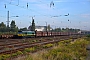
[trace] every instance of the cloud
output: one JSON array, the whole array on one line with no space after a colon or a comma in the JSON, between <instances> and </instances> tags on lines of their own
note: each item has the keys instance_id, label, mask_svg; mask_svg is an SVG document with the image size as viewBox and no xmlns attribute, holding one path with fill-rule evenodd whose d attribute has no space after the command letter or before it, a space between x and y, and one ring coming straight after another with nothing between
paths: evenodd
<instances>
[{"instance_id":1,"label":"cloud","mask_svg":"<svg viewBox=\"0 0 90 60\"><path fill-rule=\"evenodd\" d=\"M66 2L68 1L62 0L56 0L53 2Z\"/></svg>"},{"instance_id":2,"label":"cloud","mask_svg":"<svg viewBox=\"0 0 90 60\"><path fill-rule=\"evenodd\" d=\"M88 24L90 22L85 21L83 22L81 23L83 24Z\"/></svg>"},{"instance_id":3,"label":"cloud","mask_svg":"<svg viewBox=\"0 0 90 60\"><path fill-rule=\"evenodd\" d=\"M24 0L22 1L29 2L37 2L41 0Z\"/></svg>"},{"instance_id":4,"label":"cloud","mask_svg":"<svg viewBox=\"0 0 90 60\"><path fill-rule=\"evenodd\" d=\"M81 17L86 18L90 18L90 14L82 14Z\"/></svg>"},{"instance_id":5,"label":"cloud","mask_svg":"<svg viewBox=\"0 0 90 60\"><path fill-rule=\"evenodd\" d=\"M90 2L90 0L86 0L89 2Z\"/></svg>"},{"instance_id":6,"label":"cloud","mask_svg":"<svg viewBox=\"0 0 90 60\"><path fill-rule=\"evenodd\" d=\"M50 9L49 5L47 4L35 4L35 6L39 7L37 8L46 9Z\"/></svg>"}]
</instances>

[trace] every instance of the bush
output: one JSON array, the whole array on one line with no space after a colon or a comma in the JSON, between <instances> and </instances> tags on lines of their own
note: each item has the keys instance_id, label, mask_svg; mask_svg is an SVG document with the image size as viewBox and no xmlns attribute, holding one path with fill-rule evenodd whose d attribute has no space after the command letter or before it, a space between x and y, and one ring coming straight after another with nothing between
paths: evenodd
<instances>
[{"instance_id":1,"label":"bush","mask_svg":"<svg viewBox=\"0 0 90 60\"><path fill-rule=\"evenodd\" d=\"M89 37L90 37L90 33L89 35L86 36Z\"/></svg>"},{"instance_id":2,"label":"bush","mask_svg":"<svg viewBox=\"0 0 90 60\"><path fill-rule=\"evenodd\" d=\"M48 48L53 46L53 44L47 44L42 46L44 47L42 48Z\"/></svg>"},{"instance_id":3,"label":"bush","mask_svg":"<svg viewBox=\"0 0 90 60\"><path fill-rule=\"evenodd\" d=\"M25 51L27 52L31 52L35 51L35 48L34 47L30 48L25 48L24 52Z\"/></svg>"},{"instance_id":4,"label":"bush","mask_svg":"<svg viewBox=\"0 0 90 60\"><path fill-rule=\"evenodd\" d=\"M17 55L18 54L14 53L11 55L12 57L17 56Z\"/></svg>"},{"instance_id":5,"label":"bush","mask_svg":"<svg viewBox=\"0 0 90 60\"><path fill-rule=\"evenodd\" d=\"M57 47L53 49L48 51L48 53L44 54L43 55L44 60L85 60L87 55L86 47L88 43L89 44L87 40L83 39L79 39L79 41L77 38L77 40L72 43L74 44L70 43L71 39L70 41L66 40L68 41L62 41L58 43L60 45L56 46ZM67 45L65 44L68 43Z\"/></svg>"},{"instance_id":6,"label":"bush","mask_svg":"<svg viewBox=\"0 0 90 60\"><path fill-rule=\"evenodd\" d=\"M24 54L20 51L17 51L16 54L19 55Z\"/></svg>"},{"instance_id":7,"label":"bush","mask_svg":"<svg viewBox=\"0 0 90 60\"><path fill-rule=\"evenodd\" d=\"M0 60L5 60L11 56L10 54L5 54L7 55L0 55Z\"/></svg>"}]
</instances>

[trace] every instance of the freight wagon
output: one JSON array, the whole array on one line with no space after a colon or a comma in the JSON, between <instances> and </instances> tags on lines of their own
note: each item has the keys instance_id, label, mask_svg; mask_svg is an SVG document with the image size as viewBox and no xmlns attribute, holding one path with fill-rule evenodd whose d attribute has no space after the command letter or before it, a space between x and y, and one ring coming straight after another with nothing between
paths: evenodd
<instances>
[{"instance_id":1,"label":"freight wagon","mask_svg":"<svg viewBox=\"0 0 90 60\"><path fill-rule=\"evenodd\" d=\"M1 40L2 39L9 38L13 38L14 35L12 34L4 34L0 35Z\"/></svg>"}]
</instances>

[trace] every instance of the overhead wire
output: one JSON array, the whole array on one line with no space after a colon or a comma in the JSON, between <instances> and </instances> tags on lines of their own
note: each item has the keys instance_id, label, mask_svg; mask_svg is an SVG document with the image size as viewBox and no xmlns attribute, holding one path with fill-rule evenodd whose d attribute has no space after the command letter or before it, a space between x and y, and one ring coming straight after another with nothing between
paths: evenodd
<instances>
[{"instance_id":1,"label":"overhead wire","mask_svg":"<svg viewBox=\"0 0 90 60\"><path fill-rule=\"evenodd\" d=\"M27 2L27 7L17 5L11 4L12 5L25 9L31 11L35 13L37 13L42 16L48 16L40 13L40 12L33 10L29 8L28 9L28 4Z\"/></svg>"},{"instance_id":2,"label":"overhead wire","mask_svg":"<svg viewBox=\"0 0 90 60\"><path fill-rule=\"evenodd\" d=\"M21 8L23 8L33 12L37 12L29 8L28 8L28 3L27 3L27 7L21 6L19 5L19 2L18 2L18 5L15 5L15 4L9 3L11 5L17 6ZM58 17L62 15L54 16L54 17ZM5 8L7 8L7 5L5 4ZM47 16L47 15L43 15L43 16ZM40 15L42 15L41 13ZM68 13L69 16L69 13ZM12 0L11 0L12 1ZM18 1L19 1L19 0ZM41 1L40 1L41 2ZM68 21L69 21L69 20Z\"/></svg>"},{"instance_id":3,"label":"overhead wire","mask_svg":"<svg viewBox=\"0 0 90 60\"><path fill-rule=\"evenodd\" d=\"M8 4L20 7L21 8L23 8L29 10L33 12L39 13L40 15L47 16L47 15L42 14L39 12L33 10L29 8L28 7L28 1L27 4L27 8L23 7L25 6L20 6L19 4L19 0L18 1L18 5L12 4L12 0L11 0L9 4L7 1ZM54 5L54 3L52 1L51 3ZM57 16L52 16L55 17L59 17ZM6 5L5 3L5 7L6 9ZM43 2L39 1L40 2L42 3ZM60 16L61 16L61 15L60 14Z\"/></svg>"},{"instance_id":4,"label":"overhead wire","mask_svg":"<svg viewBox=\"0 0 90 60\"><path fill-rule=\"evenodd\" d=\"M9 4L17 6L21 8L27 9L24 6L15 5L15 4L9 3ZM29 10L33 12L34 10L31 9L28 9L28 3L27 3L27 8L28 10ZM59 16L53 16L53 17L59 17ZM5 5L5 8L6 8L6 5ZM46 16L46 15L43 15L43 16ZM12 0L11 0L12 1ZM18 1L19 1L19 0ZM41 2L41 1L40 1ZM19 4L19 3L18 3ZM41 14L42 15L42 14ZM61 16L61 15L60 15ZM66 15L65 16L66 16ZM67 15L68 16L68 15Z\"/></svg>"},{"instance_id":5,"label":"overhead wire","mask_svg":"<svg viewBox=\"0 0 90 60\"><path fill-rule=\"evenodd\" d=\"M28 7L29 7L29 3L27 1L27 6L26 8L23 6L17 5L19 6L17 7L23 8L31 11L37 13L42 16L48 16L44 14L41 14L40 12L33 10L29 8ZM13 4L10 5L13 5L18 6L14 4ZM39 1L39 2L43 3L40 1Z\"/></svg>"},{"instance_id":6,"label":"overhead wire","mask_svg":"<svg viewBox=\"0 0 90 60\"><path fill-rule=\"evenodd\" d=\"M18 1L18 5L12 4L12 3L8 3L8 4L20 7L21 8L29 10L33 12L39 13L40 15L47 16L47 15L42 14L39 12L33 10L29 8L28 7L28 1L27 4L27 8L23 7L25 6L20 6L19 4L19 0ZM51 16L54 17L60 17L62 15L57 15L59 16ZM51 4L54 4L53 0L52 2L51 0ZM5 9L7 7L5 3ZM42 1L38 1L41 2L42 4ZM12 2L12 0L10 1ZM69 13L68 12L68 14L69 14ZM65 16L66 16L66 15L65 14ZM68 16L68 15L67 14L67 16Z\"/></svg>"}]
</instances>

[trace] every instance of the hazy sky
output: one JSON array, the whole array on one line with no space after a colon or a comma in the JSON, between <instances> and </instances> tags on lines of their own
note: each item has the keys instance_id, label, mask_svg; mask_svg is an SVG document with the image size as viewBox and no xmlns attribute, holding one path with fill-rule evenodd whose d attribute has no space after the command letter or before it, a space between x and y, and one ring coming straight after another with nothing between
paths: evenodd
<instances>
[{"instance_id":1,"label":"hazy sky","mask_svg":"<svg viewBox=\"0 0 90 60\"><path fill-rule=\"evenodd\" d=\"M48 25L49 23L51 27L55 28L59 27L63 28L61 27L67 28L65 27L74 28L79 28L85 30L90 30L90 26L89 28L90 24L90 0L0 0L0 22L5 22L3 23L7 24L7 11L11 12L10 13L9 19L11 23L12 20L15 20L16 24L19 28L22 27L28 27L31 23L29 22L32 22L32 16L35 20L35 24L38 25L45 26L47 22ZM50 5L51 2L55 3L54 4L54 7L51 3L51 8ZM69 13L69 15L67 16L63 16L66 15ZM13 17L15 16L20 16L18 17ZM28 4L28 8L27 6Z\"/></svg>"}]
</instances>

